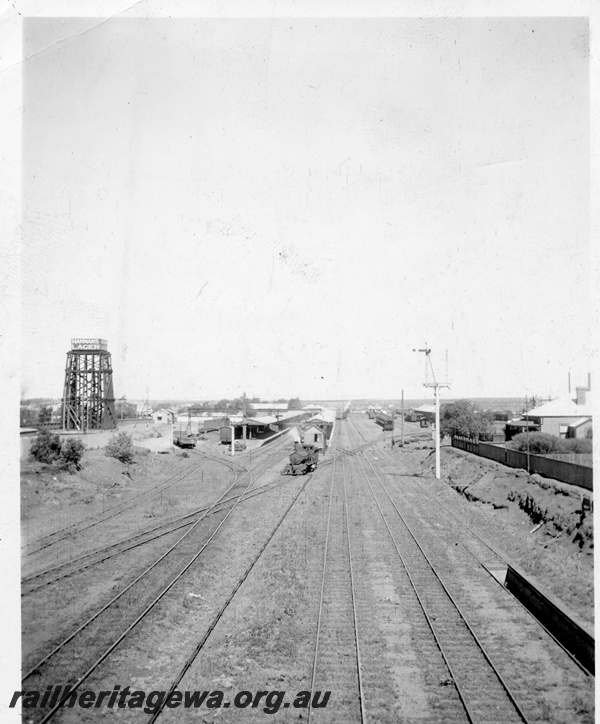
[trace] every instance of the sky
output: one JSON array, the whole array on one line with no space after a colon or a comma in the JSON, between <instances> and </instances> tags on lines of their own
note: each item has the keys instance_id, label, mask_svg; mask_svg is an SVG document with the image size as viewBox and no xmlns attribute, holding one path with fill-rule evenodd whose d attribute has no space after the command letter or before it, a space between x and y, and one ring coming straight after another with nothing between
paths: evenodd
<instances>
[{"instance_id":1,"label":"sky","mask_svg":"<svg viewBox=\"0 0 600 724\"><path fill-rule=\"evenodd\" d=\"M334 399L424 397L425 357L414 349L429 348L437 379L450 382L449 397L564 395L570 371L573 385L585 383L591 366L592 262L590 247L590 115L588 25L587 18L359 17L136 18L120 16L101 22L96 18L26 18L23 25L21 324L21 396L61 397L66 356L72 337L107 338L117 397L202 400L246 394L263 398Z\"/></svg>"}]
</instances>

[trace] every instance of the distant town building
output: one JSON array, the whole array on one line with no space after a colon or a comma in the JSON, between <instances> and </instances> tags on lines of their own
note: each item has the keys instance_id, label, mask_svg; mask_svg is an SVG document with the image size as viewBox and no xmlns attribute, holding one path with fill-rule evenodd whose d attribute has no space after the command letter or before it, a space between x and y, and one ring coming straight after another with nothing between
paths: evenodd
<instances>
[{"instance_id":1,"label":"distant town building","mask_svg":"<svg viewBox=\"0 0 600 724\"><path fill-rule=\"evenodd\" d=\"M248 403L248 413L254 414L273 415L279 412L284 412L288 410L288 403L260 402Z\"/></svg>"}]
</instances>

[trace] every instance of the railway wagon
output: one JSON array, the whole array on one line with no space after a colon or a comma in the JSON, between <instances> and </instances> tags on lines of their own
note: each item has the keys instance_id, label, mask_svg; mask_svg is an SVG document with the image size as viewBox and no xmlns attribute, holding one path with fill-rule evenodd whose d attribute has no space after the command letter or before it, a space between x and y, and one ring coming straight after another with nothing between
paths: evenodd
<instances>
[{"instance_id":1,"label":"railway wagon","mask_svg":"<svg viewBox=\"0 0 600 724\"><path fill-rule=\"evenodd\" d=\"M390 415L382 412L378 412L375 418L375 422L382 427L384 431L389 431L394 430L394 418Z\"/></svg>"},{"instance_id":2,"label":"railway wagon","mask_svg":"<svg viewBox=\"0 0 600 724\"><path fill-rule=\"evenodd\" d=\"M183 435L181 436L175 436L173 440L174 444L181 448L195 448L197 443L196 438Z\"/></svg>"},{"instance_id":3,"label":"railway wagon","mask_svg":"<svg viewBox=\"0 0 600 724\"><path fill-rule=\"evenodd\" d=\"M318 464L319 450L311 445L302 445L302 443L296 442L294 452L291 453L289 457L290 462L285 467L282 472L282 475L303 475L315 470Z\"/></svg>"},{"instance_id":4,"label":"railway wagon","mask_svg":"<svg viewBox=\"0 0 600 724\"><path fill-rule=\"evenodd\" d=\"M226 444L231 445L232 433L231 426L224 426L219 428L219 438L221 444ZM238 439L241 435L241 431L236 430L235 438Z\"/></svg>"}]
</instances>

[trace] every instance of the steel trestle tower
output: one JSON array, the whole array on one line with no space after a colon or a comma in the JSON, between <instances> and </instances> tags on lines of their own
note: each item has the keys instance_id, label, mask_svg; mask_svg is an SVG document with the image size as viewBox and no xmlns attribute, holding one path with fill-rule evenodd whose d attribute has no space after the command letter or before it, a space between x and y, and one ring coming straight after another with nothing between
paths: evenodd
<instances>
[{"instance_id":1,"label":"steel trestle tower","mask_svg":"<svg viewBox=\"0 0 600 724\"><path fill-rule=\"evenodd\" d=\"M116 429L115 401L113 387L111 356L107 349L107 341L99 338L77 338L71 340L71 349L67 354L63 399L62 423L64 429L81 431L97 429Z\"/></svg>"}]
</instances>

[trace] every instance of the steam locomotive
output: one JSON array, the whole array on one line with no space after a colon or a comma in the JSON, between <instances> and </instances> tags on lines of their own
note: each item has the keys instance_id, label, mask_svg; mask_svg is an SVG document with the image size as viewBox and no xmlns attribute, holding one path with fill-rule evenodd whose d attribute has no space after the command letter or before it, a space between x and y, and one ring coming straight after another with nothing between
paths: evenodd
<instances>
[{"instance_id":1,"label":"steam locomotive","mask_svg":"<svg viewBox=\"0 0 600 724\"><path fill-rule=\"evenodd\" d=\"M282 475L303 475L315 470L318 463L319 449L311 445L303 445L299 442L296 442L294 452L291 453L289 457L290 462L285 467L282 472Z\"/></svg>"}]
</instances>

